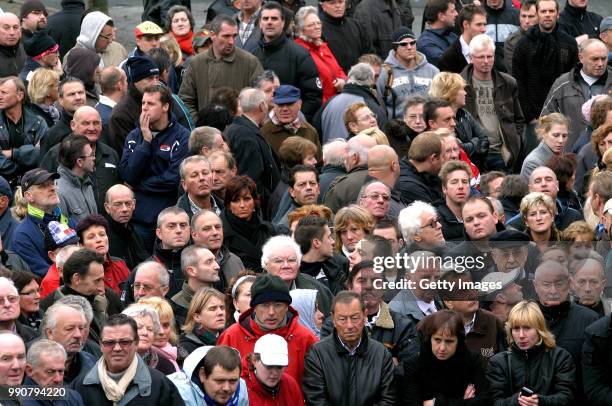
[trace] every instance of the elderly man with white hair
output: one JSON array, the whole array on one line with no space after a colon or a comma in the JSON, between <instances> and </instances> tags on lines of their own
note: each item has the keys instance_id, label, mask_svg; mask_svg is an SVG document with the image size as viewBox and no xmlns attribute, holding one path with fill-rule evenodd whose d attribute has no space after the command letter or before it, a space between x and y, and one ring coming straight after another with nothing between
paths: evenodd
<instances>
[{"instance_id":1,"label":"elderly man with white hair","mask_svg":"<svg viewBox=\"0 0 612 406\"><path fill-rule=\"evenodd\" d=\"M29 386L50 387L60 387L64 385L64 380L66 352L61 345L53 341L46 339L39 339L28 350L26 360L26 372L27 376L23 384ZM80 394L73 389L65 388L65 395L62 400L61 404L67 406L83 406L84 403ZM28 405L31 404L27 401L22 404Z\"/></svg>"},{"instance_id":2,"label":"elderly man with white hair","mask_svg":"<svg viewBox=\"0 0 612 406\"><path fill-rule=\"evenodd\" d=\"M468 84L465 109L471 113L485 129L489 139L489 150L485 159L487 170L512 171L519 157L521 142L525 124L525 119L518 98L518 89L516 81L511 75L498 71L495 67L495 43L487 34L479 34L474 37L469 44L471 63L463 70L461 74Z\"/></svg>"},{"instance_id":3,"label":"elderly man with white hair","mask_svg":"<svg viewBox=\"0 0 612 406\"><path fill-rule=\"evenodd\" d=\"M42 336L62 346L65 354L65 369L63 375L63 381L65 385L69 385L76 380L83 377L95 364L97 357L83 350L85 341L87 336L88 325L86 316L81 306L74 304L56 303L48 308L43 319L41 330Z\"/></svg>"},{"instance_id":4,"label":"elderly man with white hair","mask_svg":"<svg viewBox=\"0 0 612 406\"><path fill-rule=\"evenodd\" d=\"M330 208L333 212L337 212L341 208L350 204L356 202L360 188L365 182L368 177L368 151L377 144L373 137L366 135L357 135L348 140L345 161L345 167L347 175L337 178L332 183L328 191L324 197L324 204Z\"/></svg>"},{"instance_id":5,"label":"elderly man with white hair","mask_svg":"<svg viewBox=\"0 0 612 406\"><path fill-rule=\"evenodd\" d=\"M302 257L302 253L298 244L290 236L276 236L269 239L264 245L262 249L261 266L267 273L280 277L288 286L290 290L297 289L316 289L318 292L318 300L321 312L325 315L329 314L331 309L332 295L331 291L324 285L309 275L299 272Z\"/></svg>"},{"instance_id":6,"label":"elderly man with white hair","mask_svg":"<svg viewBox=\"0 0 612 406\"><path fill-rule=\"evenodd\" d=\"M12 280L5 277L0 277L0 330L12 331L22 337L25 342L29 341L36 336L36 332L30 327L20 323L18 319L20 315L20 295Z\"/></svg>"},{"instance_id":7,"label":"elderly man with white hair","mask_svg":"<svg viewBox=\"0 0 612 406\"><path fill-rule=\"evenodd\" d=\"M407 207L401 210L398 219L399 226L406 245L404 252L408 254L421 250L437 251L444 247L445 241L442 231L442 227L438 219L438 214L433 205L420 201L415 201Z\"/></svg>"},{"instance_id":8,"label":"elderly man with white hair","mask_svg":"<svg viewBox=\"0 0 612 406\"><path fill-rule=\"evenodd\" d=\"M24 376L26 364L26 349L23 338L11 331L2 330L0 333L0 359L3 359L0 363L0 386L16 386L22 384ZM9 402L2 400L2 405L20 405L19 401Z\"/></svg>"},{"instance_id":9,"label":"elderly man with white hair","mask_svg":"<svg viewBox=\"0 0 612 406\"><path fill-rule=\"evenodd\" d=\"M351 105L357 102L364 102L376 116L377 123L379 128L383 128L387 121L387 114L381 107L371 90L375 82L375 75L372 66L367 63L363 62L355 65L351 68L348 74L348 80L341 93L330 99L325 107L324 107L320 116L317 114L313 120L313 124L322 136L323 144L335 138L348 138L348 131L344 124L343 116L347 108Z\"/></svg>"},{"instance_id":10,"label":"elderly man with white hair","mask_svg":"<svg viewBox=\"0 0 612 406\"><path fill-rule=\"evenodd\" d=\"M344 162L346 157L346 140L339 137L328 142L322 147L323 165L319 179L319 186L320 192L319 199L319 203L321 203L325 194L328 190L332 182L337 178L346 174L346 170L344 166Z\"/></svg>"}]
</instances>

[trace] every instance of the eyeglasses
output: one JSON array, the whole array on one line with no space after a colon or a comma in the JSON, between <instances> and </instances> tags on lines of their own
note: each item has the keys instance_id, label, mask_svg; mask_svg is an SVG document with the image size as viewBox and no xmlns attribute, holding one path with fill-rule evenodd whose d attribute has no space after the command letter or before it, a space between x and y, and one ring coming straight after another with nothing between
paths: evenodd
<instances>
[{"instance_id":1,"label":"eyeglasses","mask_svg":"<svg viewBox=\"0 0 612 406\"><path fill-rule=\"evenodd\" d=\"M80 156L79 158L82 159L91 158L95 158L95 153L93 153L89 155Z\"/></svg>"},{"instance_id":2,"label":"eyeglasses","mask_svg":"<svg viewBox=\"0 0 612 406\"><path fill-rule=\"evenodd\" d=\"M285 259L281 258L275 258L271 260L272 264L277 265L281 265L285 263L289 264L290 265L294 265L298 263L298 262L297 258L289 258Z\"/></svg>"},{"instance_id":3,"label":"eyeglasses","mask_svg":"<svg viewBox=\"0 0 612 406\"><path fill-rule=\"evenodd\" d=\"M105 340L101 341L102 346L108 349L113 349L119 343L120 347L124 348L128 347L133 344L135 340L133 339L122 339L118 340Z\"/></svg>"},{"instance_id":4,"label":"eyeglasses","mask_svg":"<svg viewBox=\"0 0 612 406\"><path fill-rule=\"evenodd\" d=\"M137 283L132 284L132 286L135 292L142 289L145 292L149 292L155 289L157 289L156 288L149 285Z\"/></svg>"},{"instance_id":5,"label":"eyeglasses","mask_svg":"<svg viewBox=\"0 0 612 406\"><path fill-rule=\"evenodd\" d=\"M8 295L10 296L0 297L0 303L3 303L8 302L9 304L13 304L18 302L19 300L19 296L12 295Z\"/></svg>"},{"instance_id":6,"label":"eyeglasses","mask_svg":"<svg viewBox=\"0 0 612 406\"><path fill-rule=\"evenodd\" d=\"M440 224L438 220L439 219L434 219L425 225L419 228L421 228L421 229L430 227L433 229L438 228L436 227Z\"/></svg>"},{"instance_id":7,"label":"eyeglasses","mask_svg":"<svg viewBox=\"0 0 612 406\"><path fill-rule=\"evenodd\" d=\"M377 119L377 115L374 113L370 114L368 114L363 116L359 118L357 118L357 121L369 121L373 119L375 120Z\"/></svg>"},{"instance_id":8,"label":"eyeglasses","mask_svg":"<svg viewBox=\"0 0 612 406\"><path fill-rule=\"evenodd\" d=\"M99 34L99 38L100 37L108 41L112 41L114 38L114 33L113 35L112 33L107 35Z\"/></svg>"},{"instance_id":9,"label":"eyeglasses","mask_svg":"<svg viewBox=\"0 0 612 406\"><path fill-rule=\"evenodd\" d=\"M408 46L412 46L416 45L416 41L415 40L411 40L413 41L400 42L396 44L397 46L402 47Z\"/></svg>"},{"instance_id":10,"label":"eyeglasses","mask_svg":"<svg viewBox=\"0 0 612 406\"><path fill-rule=\"evenodd\" d=\"M36 289L36 290L25 292L20 292L19 295L26 296L33 296L40 295L41 290L40 289Z\"/></svg>"},{"instance_id":11,"label":"eyeglasses","mask_svg":"<svg viewBox=\"0 0 612 406\"><path fill-rule=\"evenodd\" d=\"M385 201L389 201L390 200L390 196L386 194L373 193L373 194L362 196L365 198L369 198L375 200L379 200L377 199L381 198Z\"/></svg>"}]
</instances>

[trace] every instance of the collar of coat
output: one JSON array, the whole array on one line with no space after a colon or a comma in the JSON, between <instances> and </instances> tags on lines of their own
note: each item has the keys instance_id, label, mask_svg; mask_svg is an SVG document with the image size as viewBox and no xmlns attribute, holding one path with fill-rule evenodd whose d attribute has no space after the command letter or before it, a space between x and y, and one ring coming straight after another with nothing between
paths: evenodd
<instances>
[{"instance_id":1,"label":"collar of coat","mask_svg":"<svg viewBox=\"0 0 612 406\"><path fill-rule=\"evenodd\" d=\"M375 326L385 329L394 329L394 323L390 311L388 304L381 300L380 307L380 313L377 319L376 318Z\"/></svg>"}]
</instances>

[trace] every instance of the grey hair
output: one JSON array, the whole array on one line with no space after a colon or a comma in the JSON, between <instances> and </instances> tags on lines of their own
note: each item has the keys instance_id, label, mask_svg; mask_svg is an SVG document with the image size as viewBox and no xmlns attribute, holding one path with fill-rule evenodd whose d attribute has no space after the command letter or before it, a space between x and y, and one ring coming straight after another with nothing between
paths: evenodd
<instances>
[{"instance_id":1,"label":"grey hair","mask_svg":"<svg viewBox=\"0 0 612 406\"><path fill-rule=\"evenodd\" d=\"M217 136L222 134L221 131L216 128L208 126L201 126L194 129L190 134L188 142L188 149L191 155L198 155L203 147L209 148L207 150L212 150L214 146L215 140Z\"/></svg>"},{"instance_id":2,"label":"grey hair","mask_svg":"<svg viewBox=\"0 0 612 406\"><path fill-rule=\"evenodd\" d=\"M32 344L27 352L26 358L26 362L33 367L35 367L39 364L40 360L41 354L50 355L54 355L61 354L65 361L67 355L66 351L62 345L57 342L44 338L37 340Z\"/></svg>"},{"instance_id":3,"label":"grey hair","mask_svg":"<svg viewBox=\"0 0 612 406\"><path fill-rule=\"evenodd\" d=\"M13 290L15 295L19 296L19 292L14 283L11 279L4 277L0 277L0 285L6 285Z\"/></svg>"},{"instance_id":4,"label":"grey hair","mask_svg":"<svg viewBox=\"0 0 612 406\"><path fill-rule=\"evenodd\" d=\"M80 248L80 246L76 244L73 244L62 247L56 255L55 261L56 267L61 269L69 258L72 253Z\"/></svg>"},{"instance_id":5,"label":"grey hair","mask_svg":"<svg viewBox=\"0 0 612 406\"><path fill-rule=\"evenodd\" d=\"M278 80L280 81L278 77L274 71L270 70L265 70L254 79L252 85L253 83L253 88L255 88L260 89L264 82L275 82L273 81Z\"/></svg>"},{"instance_id":6,"label":"grey hair","mask_svg":"<svg viewBox=\"0 0 612 406\"><path fill-rule=\"evenodd\" d=\"M136 277L139 270L145 267L149 266L153 267L157 270L159 282L160 286L164 287L169 286L169 281L170 277L169 273L165 267L161 264L157 262L152 260L148 260L141 263L137 265L133 272Z\"/></svg>"},{"instance_id":7,"label":"grey hair","mask_svg":"<svg viewBox=\"0 0 612 406\"><path fill-rule=\"evenodd\" d=\"M564 276L569 277L570 276L568 268L563 264L554 260L546 260L539 265L536 269L534 275L534 280L540 280L541 275L544 270L551 269L558 270Z\"/></svg>"},{"instance_id":8,"label":"grey hair","mask_svg":"<svg viewBox=\"0 0 612 406\"><path fill-rule=\"evenodd\" d=\"M302 6L296 13L294 17L295 24L296 30L299 34L303 31L305 18L306 19L309 15L313 14L318 16L318 11L315 7L311 6Z\"/></svg>"},{"instance_id":9,"label":"grey hair","mask_svg":"<svg viewBox=\"0 0 612 406\"><path fill-rule=\"evenodd\" d=\"M348 148L347 152L347 156L352 156L353 154L357 154L359 158L359 163L362 164L367 163L367 157L369 148L366 147L359 142L359 137L353 137L347 141Z\"/></svg>"},{"instance_id":10,"label":"grey hair","mask_svg":"<svg viewBox=\"0 0 612 406\"><path fill-rule=\"evenodd\" d=\"M48 338L47 331L48 329L53 330L55 329L58 320L63 310L70 309L77 311L81 315L85 324L87 321L87 317L86 319L85 313L80 305L72 303L71 304L61 303L55 303L47 309L44 315L43 319L41 323L41 330L45 338Z\"/></svg>"},{"instance_id":11,"label":"grey hair","mask_svg":"<svg viewBox=\"0 0 612 406\"><path fill-rule=\"evenodd\" d=\"M93 310L92 306L86 298L82 296L76 295L66 295L58 300L55 304L59 303L69 305L75 305L80 306L85 316L87 323L91 323L93 320Z\"/></svg>"},{"instance_id":12,"label":"grey hair","mask_svg":"<svg viewBox=\"0 0 612 406\"><path fill-rule=\"evenodd\" d=\"M357 202L360 202L361 200L364 196L365 192L369 186L375 184L375 183L379 183L383 185L387 188L387 189L390 194L390 188L381 181L377 179L375 179L366 183L361 187L357 197Z\"/></svg>"},{"instance_id":13,"label":"grey hair","mask_svg":"<svg viewBox=\"0 0 612 406\"><path fill-rule=\"evenodd\" d=\"M266 97L264 93L260 89L252 88L243 88L239 95L239 104L243 112L247 113L254 111L259 108L263 102L267 107Z\"/></svg>"},{"instance_id":14,"label":"grey hair","mask_svg":"<svg viewBox=\"0 0 612 406\"><path fill-rule=\"evenodd\" d=\"M502 202L498 199L490 196L487 196L487 198L492 204L499 217L502 217L504 214L504 210Z\"/></svg>"},{"instance_id":15,"label":"grey hair","mask_svg":"<svg viewBox=\"0 0 612 406\"><path fill-rule=\"evenodd\" d=\"M478 34L470 41L469 48L470 55L474 55L476 52L484 50L489 49L493 52L495 52L495 44L493 40L486 34Z\"/></svg>"},{"instance_id":16,"label":"grey hair","mask_svg":"<svg viewBox=\"0 0 612 406\"><path fill-rule=\"evenodd\" d=\"M183 249L181 253L181 268L185 274L187 267L188 267L197 265L199 258L199 252L202 250L211 251L206 248L193 245L191 245Z\"/></svg>"},{"instance_id":17,"label":"grey hair","mask_svg":"<svg viewBox=\"0 0 612 406\"><path fill-rule=\"evenodd\" d=\"M149 316L153 323L153 331L156 336L161 329L161 324L159 319L159 315L156 309L149 305L137 303L138 304L132 304L122 311L122 314L129 316L133 318L138 317L145 317Z\"/></svg>"},{"instance_id":18,"label":"grey hair","mask_svg":"<svg viewBox=\"0 0 612 406\"><path fill-rule=\"evenodd\" d=\"M421 216L426 213L437 215L436 209L431 205L422 201L415 201L407 207L401 210L398 217L398 223L404 239L407 243L413 241L415 236L421 227Z\"/></svg>"},{"instance_id":19,"label":"grey hair","mask_svg":"<svg viewBox=\"0 0 612 406\"><path fill-rule=\"evenodd\" d=\"M299 246L291 237L284 235L281 235L272 237L266 242L262 248L261 267L267 271L268 262L271 257L276 250L280 248L284 248L288 247L294 249L298 262L298 266L301 264L302 254L301 250Z\"/></svg>"},{"instance_id":20,"label":"grey hair","mask_svg":"<svg viewBox=\"0 0 612 406\"><path fill-rule=\"evenodd\" d=\"M332 140L325 144L322 148L323 163L329 165L344 167L344 151L346 147L347 141L341 138L337 138Z\"/></svg>"},{"instance_id":21,"label":"grey hair","mask_svg":"<svg viewBox=\"0 0 612 406\"><path fill-rule=\"evenodd\" d=\"M210 170L210 164L209 160L205 157L201 155L193 155L186 158L180 163L179 167L179 171L181 179L181 180L185 180L186 173L185 175L185 173L186 169L185 169L188 164L198 162L202 162L206 163L209 167Z\"/></svg>"},{"instance_id":22,"label":"grey hair","mask_svg":"<svg viewBox=\"0 0 612 406\"><path fill-rule=\"evenodd\" d=\"M348 73L348 79L347 83L352 83L357 85L370 87L374 84L374 80L375 74L374 70L369 63L361 62L351 67Z\"/></svg>"}]
</instances>

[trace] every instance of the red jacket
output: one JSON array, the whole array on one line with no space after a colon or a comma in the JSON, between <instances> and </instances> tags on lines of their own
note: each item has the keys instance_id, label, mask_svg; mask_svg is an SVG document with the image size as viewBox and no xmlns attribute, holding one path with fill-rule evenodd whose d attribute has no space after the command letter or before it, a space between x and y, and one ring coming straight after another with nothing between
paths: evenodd
<instances>
[{"instance_id":1,"label":"red jacket","mask_svg":"<svg viewBox=\"0 0 612 406\"><path fill-rule=\"evenodd\" d=\"M322 85L323 91L323 98L322 103L324 103L331 97L337 94L337 92L333 85L334 80L337 78L348 79L348 77L340 66L327 43L323 42L318 46L310 42L305 41L300 38L298 38L294 41L301 46L308 50L316 65Z\"/></svg>"},{"instance_id":2,"label":"red jacket","mask_svg":"<svg viewBox=\"0 0 612 406\"><path fill-rule=\"evenodd\" d=\"M318 342L318 340L309 329L299 324L297 311L290 306L287 315L289 318L288 324L284 327L273 331L265 331L261 329L251 317L253 310L252 308L241 314L238 322L232 325L223 332L217 341L217 345L226 345L235 348L240 352L243 362L243 370L242 375L243 379L247 379L248 375L248 368L246 360L247 355L253 352L255 343L259 338L266 334L272 333L281 336L287 341L289 356L289 364L285 372L290 375L299 383L301 383L304 367L304 362L306 354L312 344Z\"/></svg>"},{"instance_id":3,"label":"red jacket","mask_svg":"<svg viewBox=\"0 0 612 406\"><path fill-rule=\"evenodd\" d=\"M123 286L121 285L129 278L130 271L126 264L123 260L107 255L105 261L103 265L104 269L104 282L106 286L112 289L120 296L122 291Z\"/></svg>"},{"instance_id":4,"label":"red jacket","mask_svg":"<svg viewBox=\"0 0 612 406\"><path fill-rule=\"evenodd\" d=\"M247 376L245 380L248 390L249 406L296 406L303 405L304 401L301 389L295 379L285 372L283 374L278 388L278 392L273 393L266 389L257 378L254 372L247 369Z\"/></svg>"},{"instance_id":5,"label":"red jacket","mask_svg":"<svg viewBox=\"0 0 612 406\"><path fill-rule=\"evenodd\" d=\"M41 287L40 299L42 299L46 296L54 292L61 284L61 278L58 270L54 262L49 268L46 274L41 282L40 289Z\"/></svg>"}]
</instances>

